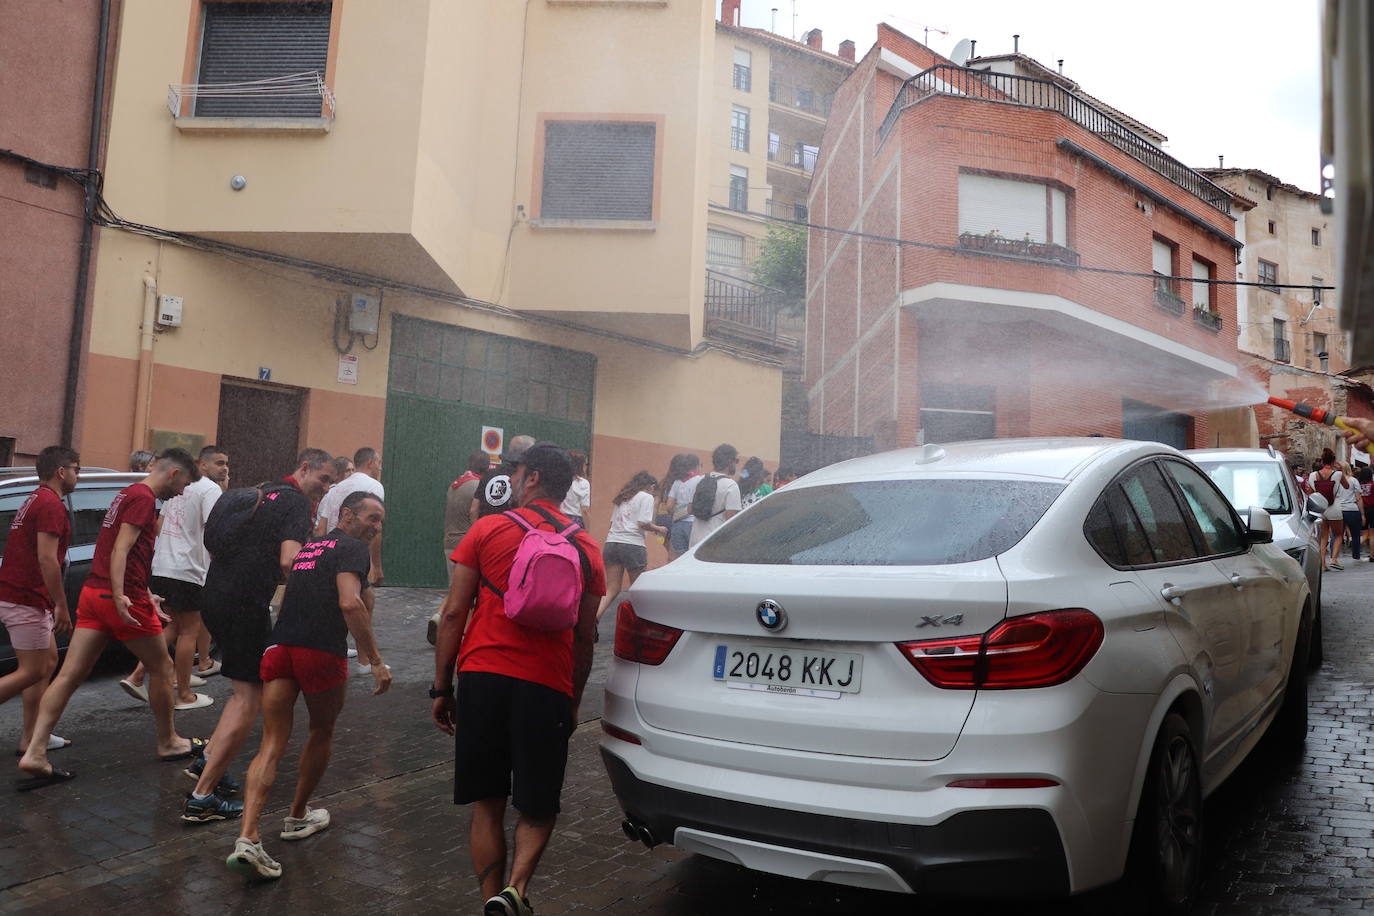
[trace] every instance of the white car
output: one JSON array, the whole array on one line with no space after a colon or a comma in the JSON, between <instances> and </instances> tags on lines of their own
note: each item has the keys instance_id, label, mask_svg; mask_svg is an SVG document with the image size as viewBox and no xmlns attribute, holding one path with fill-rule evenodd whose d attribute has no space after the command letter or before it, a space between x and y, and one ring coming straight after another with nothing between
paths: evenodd
<instances>
[{"instance_id":1,"label":"white car","mask_svg":"<svg viewBox=\"0 0 1374 916\"><path fill-rule=\"evenodd\" d=\"M798 480L734 519L678 561L642 575L620 607L603 720L602 755L630 835L782 875L900 892L948 895L1074 893L1113 882L1129 869L1157 911L1186 909L1199 878L1202 802L1271 729L1276 747L1300 747L1307 732L1305 665L1311 613L1307 582L1295 561L1272 545L1267 513L1255 508L1244 522L1204 473L1167 445L1093 438L984 441L896 451L838 464Z\"/></svg>"}]
</instances>

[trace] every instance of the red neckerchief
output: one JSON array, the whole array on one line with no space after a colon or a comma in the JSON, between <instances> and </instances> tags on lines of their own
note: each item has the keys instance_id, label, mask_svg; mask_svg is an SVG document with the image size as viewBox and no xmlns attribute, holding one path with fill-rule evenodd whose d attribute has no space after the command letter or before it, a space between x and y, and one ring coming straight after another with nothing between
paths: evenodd
<instances>
[{"instance_id":1,"label":"red neckerchief","mask_svg":"<svg viewBox=\"0 0 1374 916\"><path fill-rule=\"evenodd\" d=\"M451 484L451 489L455 489L467 482L480 479L480 476L470 471L467 471Z\"/></svg>"}]
</instances>

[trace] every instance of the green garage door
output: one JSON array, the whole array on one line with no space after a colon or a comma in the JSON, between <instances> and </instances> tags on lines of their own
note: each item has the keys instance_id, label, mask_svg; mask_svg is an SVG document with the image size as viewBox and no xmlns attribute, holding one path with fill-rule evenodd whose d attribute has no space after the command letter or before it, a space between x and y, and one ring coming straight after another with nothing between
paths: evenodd
<instances>
[{"instance_id":1,"label":"green garage door","mask_svg":"<svg viewBox=\"0 0 1374 916\"><path fill-rule=\"evenodd\" d=\"M442 546L445 497L450 484L462 471L468 454L479 448L482 426L502 427L507 440L522 433L586 451L590 447L596 358L590 354L398 315L394 318L383 453L387 509L384 544L384 566L387 585L443 588L448 584Z\"/></svg>"}]
</instances>

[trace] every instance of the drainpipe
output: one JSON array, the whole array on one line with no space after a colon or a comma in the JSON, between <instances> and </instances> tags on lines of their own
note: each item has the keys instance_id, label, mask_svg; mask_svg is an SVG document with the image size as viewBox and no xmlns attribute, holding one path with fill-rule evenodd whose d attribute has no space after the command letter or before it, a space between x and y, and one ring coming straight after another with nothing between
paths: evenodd
<instances>
[{"instance_id":1,"label":"drainpipe","mask_svg":"<svg viewBox=\"0 0 1374 916\"><path fill-rule=\"evenodd\" d=\"M79 382L84 343L86 302L91 268L96 181L89 172L86 178L83 223L75 285L60 442L70 446L74 441ZM87 170L98 170L102 130L111 0L102 0L95 68L87 164Z\"/></svg>"},{"instance_id":2,"label":"drainpipe","mask_svg":"<svg viewBox=\"0 0 1374 916\"><path fill-rule=\"evenodd\" d=\"M138 450L146 447L153 367L152 352L154 340L154 325L156 317L157 293L156 279L146 273L143 278L143 318L140 327L140 347L132 437L132 450Z\"/></svg>"}]
</instances>

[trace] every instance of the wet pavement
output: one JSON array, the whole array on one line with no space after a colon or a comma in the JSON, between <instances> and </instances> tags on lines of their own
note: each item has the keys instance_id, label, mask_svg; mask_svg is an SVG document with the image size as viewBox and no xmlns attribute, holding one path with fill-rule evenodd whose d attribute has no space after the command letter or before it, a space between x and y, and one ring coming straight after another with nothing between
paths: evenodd
<instances>
[{"instance_id":1,"label":"wet pavement","mask_svg":"<svg viewBox=\"0 0 1374 916\"><path fill-rule=\"evenodd\" d=\"M79 690L57 731L77 742L52 758L79 775L72 783L18 795L0 781L0 912L102 911L102 916L203 911L373 913L481 912L468 860L465 811L451 805L451 741L429 724L426 690L432 678L432 651L424 639L425 622L442 595L425 590L383 589L376 608L379 640L396 679L389 695L373 698L368 677L355 677L337 730L334 758L314 801L331 812L331 829L300 843L282 843L275 835L294 783L294 757L304 736L298 727L264 817L265 846L285 868L281 881L249 886L222 866L238 831L235 822L187 826L178 819L181 799L193 784L177 764L154 760L148 708L126 696L115 683L126 668L108 664ZM1286 762L1252 757L1207 803L1207 872L1196 914L1322 914L1374 910L1374 772L1369 727L1374 708L1374 564L1351 564L1327 577L1325 589L1326 664L1311 678L1312 730L1304 757ZM612 620L607 617L570 759L561 820L530 893L538 913L776 913L919 912L944 903L773 877L661 846L651 852L627 842L596 751L601 684L610 654ZM1065 902L958 902L962 913L1117 913L1122 903L1110 890ZM209 735L229 686L217 676L202 690L217 698L215 707L178 713L178 727L185 735ZM0 740L17 742L19 706L15 701L0 707ZM241 778L247 755L231 771Z\"/></svg>"}]
</instances>

